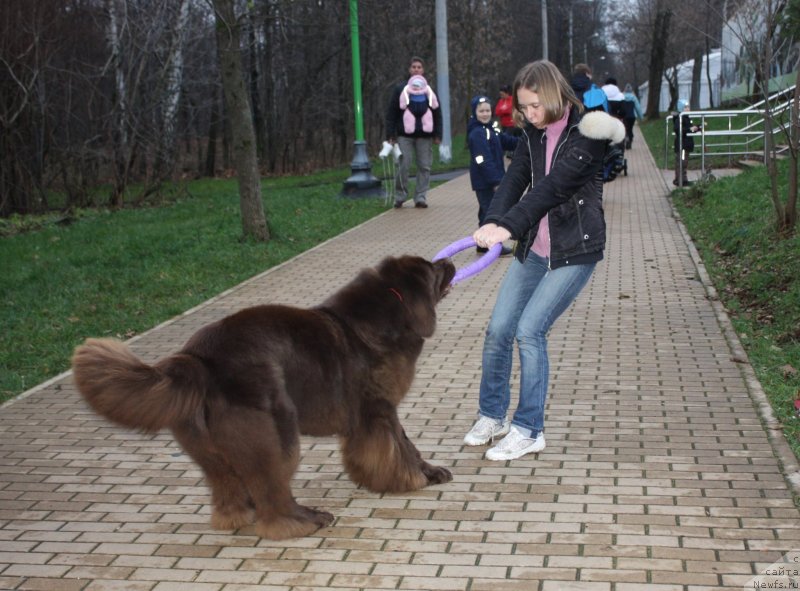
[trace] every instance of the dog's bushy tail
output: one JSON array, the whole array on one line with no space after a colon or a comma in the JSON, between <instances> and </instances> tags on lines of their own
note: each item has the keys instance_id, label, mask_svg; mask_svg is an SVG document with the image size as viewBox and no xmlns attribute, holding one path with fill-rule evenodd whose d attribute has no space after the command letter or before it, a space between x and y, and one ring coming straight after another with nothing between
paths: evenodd
<instances>
[{"instance_id":1,"label":"dog's bushy tail","mask_svg":"<svg viewBox=\"0 0 800 591\"><path fill-rule=\"evenodd\" d=\"M155 365L148 365L131 352L126 344L114 339L87 339L84 344L76 348L72 360L72 364L76 386L93 410L102 416L120 425L149 432L155 432L187 419L200 412L203 406L208 379L207 370L198 359L186 354L175 354L160 361Z\"/></svg>"}]
</instances>

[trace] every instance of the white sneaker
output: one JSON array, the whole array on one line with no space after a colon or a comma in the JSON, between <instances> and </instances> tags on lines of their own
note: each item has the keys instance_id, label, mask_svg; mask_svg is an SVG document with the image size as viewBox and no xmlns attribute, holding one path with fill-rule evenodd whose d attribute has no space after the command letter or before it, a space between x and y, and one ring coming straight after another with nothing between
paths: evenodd
<instances>
[{"instance_id":1,"label":"white sneaker","mask_svg":"<svg viewBox=\"0 0 800 591\"><path fill-rule=\"evenodd\" d=\"M510 428L510 421L506 419L502 421L483 416L481 416L476 422L464 438L464 444L471 446L475 446L484 445L495 438L502 436L508 433Z\"/></svg>"},{"instance_id":2,"label":"white sneaker","mask_svg":"<svg viewBox=\"0 0 800 591\"><path fill-rule=\"evenodd\" d=\"M524 435L514 426L512 426L507 436L497 445L487 450L485 455L486 459L497 461L513 460L529 453L538 453L545 449L545 439L542 432L534 439Z\"/></svg>"}]
</instances>

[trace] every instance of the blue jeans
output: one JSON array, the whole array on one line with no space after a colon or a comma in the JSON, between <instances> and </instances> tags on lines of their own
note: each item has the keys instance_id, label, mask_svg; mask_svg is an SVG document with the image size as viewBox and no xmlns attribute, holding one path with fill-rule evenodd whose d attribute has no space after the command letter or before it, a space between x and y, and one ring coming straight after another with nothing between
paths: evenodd
<instances>
[{"instance_id":1,"label":"blue jeans","mask_svg":"<svg viewBox=\"0 0 800 591\"><path fill-rule=\"evenodd\" d=\"M482 416L505 421L511 398L510 385L514 338L518 344L520 359L520 392L518 405L511 423L534 439L544 428L544 413L547 394L549 366L547 351L547 333L554 322L576 298L592 274L596 263L563 267L548 271L548 260L530 252L524 264L514 258L501 285L485 336L482 361L483 367L480 388L479 411Z\"/></svg>"}]
</instances>

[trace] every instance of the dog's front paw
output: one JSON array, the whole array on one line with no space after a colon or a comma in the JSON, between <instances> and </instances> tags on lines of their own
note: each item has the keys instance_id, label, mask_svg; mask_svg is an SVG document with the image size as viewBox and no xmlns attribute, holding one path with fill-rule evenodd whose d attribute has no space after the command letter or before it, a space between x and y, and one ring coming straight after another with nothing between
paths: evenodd
<instances>
[{"instance_id":1,"label":"dog's front paw","mask_svg":"<svg viewBox=\"0 0 800 591\"><path fill-rule=\"evenodd\" d=\"M453 477L451 472L447 468L435 466L426 463L423 466L423 472L427 479L427 484L430 485L443 484L452 481Z\"/></svg>"},{"instance_id":2,"label":"dog's front paw","mask_svg":"<svg viewBox=\"0 0 800 591\"><path fill-rule=\"evenodd\" d=\"M334 515L328 512L307 507L302 507L307 517L321 528L329 526L334 520Z\"/></svg>"}]
</instances>

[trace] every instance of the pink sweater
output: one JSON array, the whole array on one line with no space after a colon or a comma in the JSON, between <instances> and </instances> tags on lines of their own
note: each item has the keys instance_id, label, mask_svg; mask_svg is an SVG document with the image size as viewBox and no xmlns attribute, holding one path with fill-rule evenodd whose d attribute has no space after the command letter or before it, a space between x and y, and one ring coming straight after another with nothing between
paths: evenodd
<instances>
[{"instance_id":1,"label":"pink sweater","mask_svg":"<svg viewBox=\"0 0 800 591\"><path fill-rule=\"evenodd\" d=\"M546 139L546 162L545 175L549 174L553 155L559 139L562 133L566 127L570 111L569 105L565 110L565 114L560 120L553 123L546 127L545 133ZM540 221L537 234L531 249L535 253L541 257L550 258L550 240L548 215L545 215Z\"/></svg>"}]
</instances>

